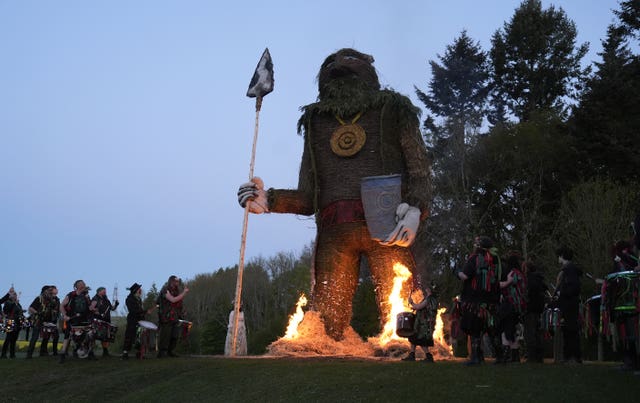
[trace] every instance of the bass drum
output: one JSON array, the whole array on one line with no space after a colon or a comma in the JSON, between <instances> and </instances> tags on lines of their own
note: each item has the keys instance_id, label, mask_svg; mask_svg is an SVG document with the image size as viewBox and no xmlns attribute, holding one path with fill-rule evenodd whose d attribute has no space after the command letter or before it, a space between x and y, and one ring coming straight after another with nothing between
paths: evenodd
<instances>
[{"instance_id":1,"label":"bass drum","mask_svg":"<svg viewBox=\"0 0 640 403\"><path fill-rule=\"evenodd\" d=\"M400 337L406 338L412 336L415 332L414 328L415 320L415 314L411 312L402 312L397 315L396 326L396 334Z\"/></svg>"}]
</instances>

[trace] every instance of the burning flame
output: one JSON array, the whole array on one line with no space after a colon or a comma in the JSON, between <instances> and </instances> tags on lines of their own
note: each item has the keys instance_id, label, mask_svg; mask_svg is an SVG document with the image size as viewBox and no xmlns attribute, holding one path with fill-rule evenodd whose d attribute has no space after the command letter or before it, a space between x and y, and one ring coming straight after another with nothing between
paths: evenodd
<instances>
[{"instance_id":1,"label":"burning flame","mask_svg":"<svg viewBox=\"0 0 640 403\"><path fill-rule=\"evenodd\" d=\"M291 315L289 319L289 323L285 334L283 338L286 339L295 339L298 335L298 326L302 321L304 317L304 313L302 309L303 306L306 306L307 302L308 302L306 297L303 293L299 299L296 305L296 309L295 313Z\"/></svg>"},{"instance_id":2,"label":"burning flame","mask_svg":"<svg viewBox=\"0 0 640 403\"><path fill-rule=\"evenodd\" d=\"M395 332L396 324L396 318L399 313L410 310L410 308L402 297L401 293L404 283L410 278L411 274L408 268L400 263L394 263L393 270L395 274L392 290L388 298L388 302L391 308L382 332L379 338L379 345L384 346L392 340L407 340L397 336Z\"/></svg>"},{"instance_id":3,"label":"burning flame","mask_svg":"<svg viewBox=\"0 0 640 403\"><path fill-rule=\"evenodd\" d=\"M447 341L444 334L444 323L442 319L442 314L446 312L446 308L439 308L437 312L436 322L433 336L434 344L445 348L448 352L451 357L453 354L453 348Z\"/></svg>"}]
</instances>

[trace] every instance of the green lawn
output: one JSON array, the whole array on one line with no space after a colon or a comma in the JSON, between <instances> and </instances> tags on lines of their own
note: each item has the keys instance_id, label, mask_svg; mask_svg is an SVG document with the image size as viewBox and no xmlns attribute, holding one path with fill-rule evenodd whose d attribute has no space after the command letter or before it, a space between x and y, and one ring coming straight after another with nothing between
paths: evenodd
<instances>
[{"instance_id":1,"label":"green lawn","mask_svg":"<svg viewBox=\"0 0 640 403\"><path fill-rule=\"evenodd\" d=\"M413 401L498 402L534 401L539 402L609 402L619 398L631 402L640 394L640 375L617 371L617 363L586 363L582 365L538 364L516 364L496 366L489 362L477 367L466 367L459 362L442 361L431 364L385 360L326 358L270 358L260 357L231 359L220 357L188 357L121 361L117 357L94 361L70 359L62 365L52 357L21 359L0 360L0 370L2 374L0 401L129 401L140 402L155 401L272 402L289 401L409 402Z\"/></svg>"}]
</instances>

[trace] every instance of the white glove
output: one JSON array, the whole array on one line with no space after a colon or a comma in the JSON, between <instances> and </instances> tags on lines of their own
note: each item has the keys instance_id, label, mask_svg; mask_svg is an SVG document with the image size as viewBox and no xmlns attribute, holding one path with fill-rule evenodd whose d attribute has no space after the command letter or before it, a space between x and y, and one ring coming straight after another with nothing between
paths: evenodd
<instances>
[{"instance_id":1,"label":"white glove","mask_svg":"<svg viewBox=\"0 0 640 403\"><path fill-rule=\"evenodd\" d=\"M237 195L239 204L244 208L248 202L250 212L256 214L261 214L269 211L268 205L267 194L264 188L264 182L259 177L255 177L250 180L252 181L240 185Z\"/></svg>"},{"instance_id":2,"label":"white glove","mask_svg":"<svg viewBox=\"0 0 640 403\"><path fill-rule=\"evenodd\" d=\"M382 243L383 245L390 246L395 245L405 247L407 247L411 245L415 239L420 221L421 212L418 208L411 206L406 203L401 203L396 210L396 226Z\"/></svg>"}]
</instances>

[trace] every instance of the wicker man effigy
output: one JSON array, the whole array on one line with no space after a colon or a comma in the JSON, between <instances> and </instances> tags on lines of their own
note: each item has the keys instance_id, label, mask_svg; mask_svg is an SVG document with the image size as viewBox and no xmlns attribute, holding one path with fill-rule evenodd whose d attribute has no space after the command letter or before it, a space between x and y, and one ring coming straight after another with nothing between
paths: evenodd
<instances>
[{"instance_id":1,"label":"wicker man effigy","mask_svg":"<svg viewBox=\"0 0 640 403\"><path fill-rule=\"evenodd\" d=\"M385 302L392 289L394 263L401 263L414 273L420 270L426 279L425 219L428 215L431 195L431 175L429 158L419 130L418 110L407 97L387 89L381 89L373 63L373 57L351 49L342 49L326 58L318 75L319 91L318 101L304 107L298 126L298 132L304 135L304 147L297 189L264 189L263 182L258 177L240 187L238 194L240 204L244 206L247 200L251 200L249 211L259 214L264 212L315 215L317 230L312 276L312 308L320 313L328 336L340 341L352 317L352 301L358 282L361 255L366 257L373 278L381 320L387 317L390 307ZM367 225L361 192L362 178L399 175L401 179L401 199L393 204L394 226L388 235L373 240Z\"/></svg>"}]
</instances>

